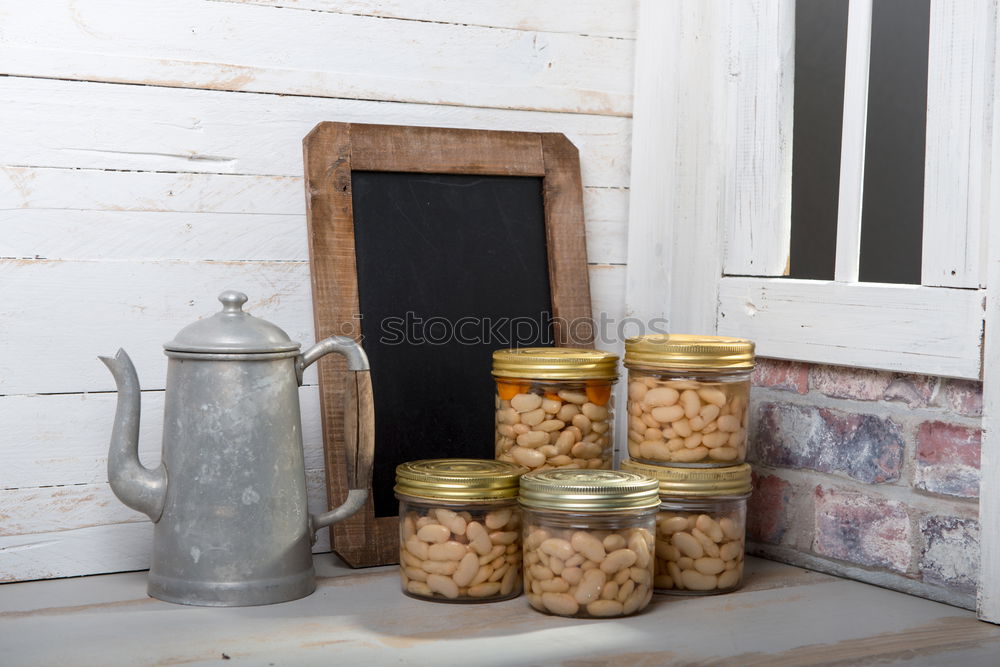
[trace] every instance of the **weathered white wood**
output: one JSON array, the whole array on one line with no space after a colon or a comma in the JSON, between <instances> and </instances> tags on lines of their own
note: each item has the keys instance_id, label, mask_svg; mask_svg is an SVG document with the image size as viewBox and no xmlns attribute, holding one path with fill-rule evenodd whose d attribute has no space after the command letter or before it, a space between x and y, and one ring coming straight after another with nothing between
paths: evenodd
<instances>
[{"instance_id":1,"label":"weathered white wood","mask_svg":"<svg viewBox=\"0 0 1000 667\"><path fill-rule=\"evenodd\" d=\"M619 117L352 100L123 85L0 76L0 127L5 128L0 164L29 166L301 176L303 172L301 140L319 121L330 121L474 128L521 131L562 132L579 148L584 185L619 187L628 186L628 146L631 120Z\"/></svg>"},{"instance_id":2,"label":"weathered white wood","mask_svg":"<svg viewBox=\"0 0 1000 667\"><path fill-rule=\"evenodd\" d=\"M728 18L723 5L689 0L667 3L646 0L640 3L639 33L637 39L636 105L634 110L632 170L626 297L628 315L645 319L668 318L671 330L698 333L714 333L717 279L722 274L720 226L723 207L725 150L719 137L725 132L726 86L725 38Z\"/></svg>"},{"instance_id":3,"label":"weathered white wood","mask_svg":"<svg viewBox=\"0 0 1000 667\"><path fill-rule=\"evenodd\" d=\"M124 260L309 261L301 178L290 181L252 176L232 177L222 181L208 174L191 175L65 170L43 170L41 177L34 179L26 204L40 208L0 208L0 258ZM586 187L584 191L584 207L589 261L596 264L623 264L626 260L627 189ZM159 188L161 195L174 189L180 180L186 189L205 191L194 183L199 180L208 181L213 195L210 199L190 202L193 209L202 204L212 210L178 211L142 210L142 206L163 207L154 189ZM86 178L95 191L103 194L102 201L90 203L103 210L63 209L65 183ZM258 187L287 194L270 207L266 201L246 208L246 195ZM260 208L279 208L284 200L293 214L258 212ZM135 190L151 196L134 197Z\"/></svg>"},{"instance_id":4,"label":"weathered white wood","mask_svg":"<svg viewBox=\"0 0 1000 667\"><path fill-rule=\"evenodd\" d=\"M0 258L45 259L124 260L305 261L308 257L305 215L150 211L41 209L0 209ZM151 177L165 183L170 175L155 174ZM109 185L116 179L111 171L112 178L105 179Z\"/></svg>"},{"instance_id":5,"label":"weathered white wood","mask_svg":"<svg viewBox=\"0 0 1000 667\"><path fill-rule=\"evenodd\" d=\"M616 346L621 340L618 334L618 325L624 317L624 303L626 267L619 265L590 265L589 270L593 319L599 327L595 332L595 346L599 348L603 345L607 348Z\"/></svg>"},{"instance_id":6,"label":"weathered white wood","mask_svg":"<svg viewBox=\"0 0 1000 667\"><path fill-rule=\"evenodd\" d=\"M981 454L980 458L981 478L979 493L980 548L980 574L977 591L978 614L981 619L1000 624L1000 168L991 170L988 181L986 226L983 234L990 253L984 267L987 283L986 296L985 335L983 343L983 405ZM991 111L991 131L994 138L1000 136L1000 75L991 82L991 97L994 101ZM1000 141L993 141L989 148L992 163L1000 166ZM992 25L991 39L996 43L1000 40L1000 20ZM994 50L994 66L1000 52Z\"/></svg>"},{"instance_id":7,"label":"weathered white wood","mask_svg":"<svg viewBox=\"0 0 1000 667\"><path fill-rule=\"evenodd\" d=\"M127 507L116 498L105 480L103 484L57 486L0 490L0 514L3 518L3 523L0 527L0 536L23 536L92 527L102 525L137 522L149 519L142 514Z\"/></svg>"},{"instance_id":8,"label":"weathered white wood","mask_svg":"<svg viewBox=\"0 0 1000 667\"><path fill-rule=\"evenodd\" d=\"M4 287L4 297L0 302L0 348L19 352L0 356L0 394L106 391L114 390L112 377L95 356L113 354L118 347L125 348L134 361L143 389L163 389L166 369L162 348L186 324L220 310L216 295L227 289L240 289L251 297L245 309L282 327L292 339L307 344L314 340L309 268L306 262L131 262L0 260L0 282ZM305 376L310 384L315 383L315 371L311 367Z\"/></svg>"},{"instance_id":9,"label":"weathered white wood","mask_svg":"<svg viewBox=\"0 0 1000 667\"><path fill-rule=\"evenodd\" d=\"M857 283L859 275L865 152L871 28L872 0L852 0L849 5L844 88L844 103L842 129L835 274L836 282Z\"/></svg>"},{"instance_id":10,"label":"weathered white wood","mask_svg":"<svg viewBox=\"0 0 1000 667\"><path fill-rule=\"evenodd\" d=\"M10 535L0 534L0 582L76 576L97 573L148 569L151 560L153 524L140 515L135 520L122 523L107 523L63 530ZM322 481L323 470L307 471L307 486L310 510L316 512L325 509L325 487ZM329 531L324 529L317 534L317 540L312 549L314 554L330 551ZM110 497L109 505L116 503L122 507L115 497ZM7 492L0 490L0 498Z\"/></svg>"},{"instance_id":11,"label":"weathered white wood","mask_svg":"<svg viewBox=\"0 0 1000 667\"><path fill-rule=\"evenodd\" d=\"M119 572L149 568L152 543L153 524L146 521L142 522L94 526L75 530L36 534L0 536L0 582L6 582L74 576L99 572Z\"/></svg>"},{"instance_id":12,"label":"weathered white wood","mask_svg":"<svg viewBox=\"0 0 1000 667\"><path fill-rule=\"evenodd\" d=\"M927 118L921 282L926 285L958 287L978 287L985 284L985 241L981 240L988 203L988 185L990 162L992 80L994 75L996 3L992 0L932 0L931 5L928 64Z\"/></svg>"},{"instance_id":13,"label":"weathered white wood","mask_svg":"<svg viewBox=\"0 0 1000 667\"><path fill-rule=\"evenodd\" d=\"M305 198L301 177L186 173L161 173L126 171L107 171L100 169L67 169L0 166L0 210L33 208L46 209L135 211L253 213L280 214L305 214ZM224 234L218 241L221 246L227 238Z\"/></svg>"},{"instance_id":14,"label":"weathered white wood","mask_svg":"<svg viewBox=\"0 0 1000 667\"><path fill-rule=\"evenodd\" d=\"M557 32L625 38L634 38L635 26L635 0L547 0L540 2L533 0L509 0L499 3L493 0L358 0L214 0L224 2L237 2L295 9L302 9L368 16L428 21L443 23L547 32Z\"/></svg>"},{"instance_id":15,"label":"weathered white wood","mask_svg":"<svg viewBox=\"0 0 1000 667\"><path fill-rule=\"evenodd\" d=\"M668 59L677 60L680 56L680 47L676 40L682 13L680 4L638 0L638 28L635 49L635 72L629 215L627 239L626 315L641 318L668 318L670 313L669 291L671 284L670 259L673 253L673 221L668 212L672 197L669 191L677 169L674 141L679 130L676 125L678 106L671 96L680 93L677 69L668 66Z\"/></svg>"},{"instance_id":16,"label":"weathered white wood","mask_svg":"<svg viewBox=\"0 0 1000 667\"><path fill-rule=\"evenodd\" d=\"M53 582L33 582L6 587L0 602L0 626L7 662L22 667L47 667L72 664L110 667L158 664L219 665L228 656L236 665L312 665L332 663L359 666L395 664L421 666L475 664L479 667L507 667L514 664L771 665L835 664L992 665L1000 648L1000 629L978 622L969 611L872 586L755 558L746 559L746 587L722 596L687 597L655 596L646 611L626 619L593 622L532 612L524 597L491 604L469 605L430 604L401 595L397 567L351 570L324 555L313 561L320 576L316 593L288 603L237 609L209 609L171 604L146 597L144 572Z\"/></svg>"},{"instance_id":17,"label":"weathered white wood","mask_svg":"<svg viewBox=\"0 0 1000 667\"><path fill-rule=\"evenodd\" d=\"M0 357L0 395L114 390L113 378L94 357L114 353L119 346L127 350L135 364L143 389L163 389L166 369L161 344L172 339L179 329L194 320L215 313L220 307L215 297L227 288L241 289L251 297L245 309L282 327L292 339L307 344L315 340L308 262L185 262L171 261L129 262L0 260L0 282L4 287L4 299L0 301L0 347L19 353ZM622 296L617 287L603 288L623 272L625 267L597 267L591 269L595 312L619 310ZM307 369L306 383L315 384L315 368Z\"/></svg>"},{"instance_id":18,"label":"weathered white wood","mask_svg":"<svg viewBox=\"0 0 1000 667\"><path fill-rule=\"evenodd\" d=\"M588 261L593 264L625 264L627 260L627 232L629 201L629 191L625 189L603 188L584 188L584 214L586 230ZM622 294L624 294L624 284L622 284Z\"/></svg>"},{"instance_id":19,"label":"weathered white wood","mask_svg":"<svg viewBox=\"0 0 1000 667\"><path fill-rule=\"evenodd\" d=\"M758 354L762 356L822 363L975 379L979 377L984 294L974 290L960 290L902 285L752 278L725 278L721 281L719 303L719 334L745 336L756 341Z\"/></svg>"},{"instance_id":20,"label":"weathered white wood","mask_svg":"<svg viewBox=\"0 0 1000 667\"><path fill-rule=\"evenodd\" d=\"M0 62L4 73L14 75L317 96L619 115L629 115L631 107L630 76L621 67L630 62L631 40L432 23L197 0L37 0L6 13L0 41Z\"/></svg>"},{"instance_id":21,"label":"weathered white wood","mask_svg":"<svg viewBox=\"0 0 1000 667\"><path fill-rule=\"evenodd\" d=\"M329 11L304 11L243 3L157 0L140 5L122 0L42 0L0 11L0 113L0 286L0 346L18 352L0 357L0 579L66 576L147 567L151 545L150 523L115 500L105 483L106 452L115 402L110 376L94 357L122 346L133 355L144 388L141 454L149 465L157 460L162 424L163 344L183 325L217 310L216 293L231 286L250 292L252 312L277 323L303 344L314 340L304 217L300 138L321 120L563 132L580 148L594 311L620 317L623 295L630 125L632 42L592 35L631 29L631 0L573 2L570 16L565 1L518 5L477 2L448 7L434 1L368 4L406 20L362 15L366 0L350 0ZM310 503L314 510L324 507L317 387L301 389ZM451 19L436 23L432 13L448 10ZM330 548L324 530L315 550Z\"/></svg>"},{"instance_id":22,"label":"weathered white wood","mask_svg":"<svg viewBox=\"0 0 1000 667\"><path fill-rule=\"evenodd\" d=\"M625 288L627 268L623 266L591 266L589 271L591 287L595 348L615 353L621 357L624 352L624 338L643 332L635 330L639 319L627 317L625 309ZM615 415L615 424L612 429L615 434L627 432L626 410L618 410ZM624 438L616 437L612 444L614 461L616 465L626 451ZM627 383L619 383L614 389L614 401L619 405L624 405L627 397Z\"/></svg>"},{"instance_id":23,"label":"weathered white wood","mask_svg":"<svg viewBox=\"0 0 1000 667\"><path fill-rule=\"evenodd\" d=\"M726 181L724 226L725 234L724 272L730 275L779 276L788 274L791 219L792 129L795 26L795 0L736 0L730 3L728 121L727 161L730 172Z\"/></svg>"},{"instance_id":24,"label":"weathered white wood","mask_svg":"<svg viewBox=\"0 0 1000 667\"><path fill-rule=\"evenodd\" d=\"M0 396L0 423L3 427L0 443L3 465L0 487L10 489L77 484L94 484L107 481L107 456L116 403L116 393ZM159 462L163 424L163 391L143 391L142 396L139 448L140 458L145 465L154 466ZM299 389L305 464L307 469L321 469L324 463L318 388L313 384ZM0 520L0 532L7 531ZM165 356L160 363L166 364Z\"/></svg>"}]
</instances>

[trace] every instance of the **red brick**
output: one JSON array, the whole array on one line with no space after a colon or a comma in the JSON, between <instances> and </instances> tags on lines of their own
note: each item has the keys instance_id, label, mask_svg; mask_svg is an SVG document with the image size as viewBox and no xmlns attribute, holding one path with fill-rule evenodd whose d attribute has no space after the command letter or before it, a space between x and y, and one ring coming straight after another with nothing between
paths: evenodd
<instances>
[{"instance_id":1,"label":"red brick","mask_svg":"<svg viewBox=\"0 0 1000 667\"><path fill-rule=\"evenodd\" d=\"M979 494L981 439L981 429L938 421L923 422L917 432L917 457L914 487L930 492L967 498L976 498Z\"/></svg>"},{"instance_id":2,"label":"red brick","mask_svg":"<svg viewBox=\"0 0 1000 667\"><path fill-rule=\"evenodd\" d=\"M753 386L797 392L804 395L808 390L808 366L802 363L772 359L758 358L757 363L752 375L752 382Z\"/></svg>"},{"instance_id":3,"label":"red brick","mask_svg":"<svg viewBox=\"0 0 1000 667\"><path fill-rule=\"evenodd\" d=\"M865 566L884 568L904 573L908 570L911 558L911 526L906 506L898 502L856 491L831 489L817 486L815 490L814 538L813 549L818 554Z\"/></svg>"},{"instance_id":4,"label":"red brick","mask_svg":"<svg viewBox=\"0 0 1000 667\"><path fill-rule=\"evenodd\" d=\"M979 547L980 525L975 519L950 516L935 515L920 518L919 526L923 541L919 564L919 568L924 582L945 586L961 592L975 594L979 567Z\"/></svg>"},{"instance_id":5,"label":"red brick","mask_svg":"<svg viewBox=\"0 0 1000 667\"><path fill-rule=\"evenodd\" d=\"M788 528L788 504L792 495L791 484L777 476L753 472L753 493L748 501L747 516L747 538L754 541L779 545Z\"/></svg>"},{"instance_id":6,"label":"red brick","mask_svg":"<svg viewBox=\"0 0 1000 667\"><path fill-rule=\"evenodd\" d=\"M939 378L932 376L897 374L893 378L883 394L885 400L904 403L909 407L913 408L929 406L937 393L940 382Z\"/></svg>"},{"instance_id":7,"label":"red brick","mask_svg":"<svg viewBox=\"0 0 1000 667\"><path fill-rule=\"evenodd\" d=\"M814 365L809 370L809 383L812 388L830 397L871 401L881 399L892 380L892 374L883 371L826 365Z\"/></svg>"},{"instance_id":8,"label":"red brick","mask_svg":"<svg viewBox=\"0 0 1000 667\"><path fill-rule=\"evenodd\" d=\"M779 403L763 403L758 406L756 426L750 442L750 460L768 465L795 468L806 468L822 472L843 474L866 483L892 482L899 479L903 458L904 442L898 426L891 420L873 415L849 413L836 410Z\"/></svg>"},{"instance_id":9,"label":"red brick","mask_svg":"<svg viewBox=\"0 0 1000 667\"><path fill-rule=\"evenodd\" d=\"M982 383L974 381L953 379L947 379L942 384L943 405L956 414L973 417L980 417L982 413Z\"/></svg>"}]
</instances>

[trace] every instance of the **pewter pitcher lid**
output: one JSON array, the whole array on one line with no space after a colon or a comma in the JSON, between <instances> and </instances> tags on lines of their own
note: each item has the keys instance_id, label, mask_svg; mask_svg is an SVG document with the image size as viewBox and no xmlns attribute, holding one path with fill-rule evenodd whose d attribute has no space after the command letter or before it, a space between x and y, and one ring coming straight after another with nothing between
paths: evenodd
<instances>
[{"instance_id":1,"label":"pewter pitcher lid","mask_svg":"<svg viewBox=\"0 0 1000 667\"><path fill-rule=\"evenodd\" d=\"M243 311L242 307L248 300L247 294L228 289L217 297L224 306L221 311L211 316L195 322L182 329L173 340L163 346L168 351L193 353L238 354L271 353L297 351L301 345L293 340L278 326Z\"/></svg>"}]
</instances>

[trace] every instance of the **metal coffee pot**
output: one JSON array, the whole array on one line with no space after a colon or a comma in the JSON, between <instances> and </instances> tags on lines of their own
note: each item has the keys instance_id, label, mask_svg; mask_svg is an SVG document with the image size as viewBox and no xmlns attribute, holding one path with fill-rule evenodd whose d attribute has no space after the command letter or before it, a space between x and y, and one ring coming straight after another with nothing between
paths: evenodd
<instances>
[{"instance_id":1,"label":"metal coffee pot","mask_svg":"<svg viewBox=\"0 0 1000 667\"><path fill-rule=\"evenodd\" d=\"M315 516L308 513L298 391L304 368L332 351L346 356L351 387L370 387L368 359L360 346L350 338L330 336L304 352L280 328L241 310L248 296L235 290L221 293L222 311L189 325L164 347L168 362L161 464L153 470L142 466L138 457L140 390L135 368L123 349L114 358L100 357L115 377L118 399L107 470L112 491L128 506L148 515L155 525L152 561L148 581L148 595L174 603L214 606L237 606L275 603L307 596L316 588L311 548L317 530L354 514L367 500L374 442L371 392L347 401L344 424L366 470L350 470L351 489L343 506Z\"/></svg>"}]
</instances>

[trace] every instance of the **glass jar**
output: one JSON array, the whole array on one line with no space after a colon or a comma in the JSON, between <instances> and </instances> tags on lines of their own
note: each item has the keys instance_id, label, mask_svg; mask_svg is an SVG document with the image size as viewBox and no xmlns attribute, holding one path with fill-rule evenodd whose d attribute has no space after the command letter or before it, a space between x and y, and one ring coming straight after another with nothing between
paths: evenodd
<instances>
[{"instance_id":1,"label":"glass jar","mask_svg":"<svg viewBox=\"0 0 1000 667\"><path fill-rule=\"evenodd\" d=\"M522 592L521 513L517 504L518 480L524 469L504 462L472 459L435 459L405 463L397 466L395 493L400 502L400 570L403 593L418 599L450 602L490 602L516 597Z\"/></svg>"},{"instance_id":2,"label":"glass jar","mask_svg":"<svg viewBox=\"0 0 1000 667\"><path fill-rule=\"evenodd\" d=\"M522 477L519 501L524 512L524 585L529 604L536 610L554 615L585 618L626 616L644 609L652 597L655 518L659 504L657 480L629 472L602 470L548 470L529 473Z\"/></svg>"},{"instance_id":3,"label":"glass jar","mask_svg":"<svg viewBox=\"0 0 1000 667\"><path fill-rule=\"evenodd\" d=\"M611 469L613 456L613 409L612 386L617 380L617 355L596 350L572 348L522 348L496 351L493 355L493 374L496 380L495 456L498 460L512 462L532 470L565 469Z\"/></svg>"},{"instance_id":4,"label":"glass jar","mask_svg":"<svg viewBox=\"0 0 1000 667\"><path fill-rule=\"evenodd\" d=\"M654 586L657 592L684 595L709 595L729 592L741 587L745 550L745 531L746 505L751 489L751 471L748 463L728 468L696 469L648 465L626 460L622 465L623 470L651 476L659 480L661 505L656 520Z\"/></svg>"},{"instance_id":5,"label":"glass jar","mask_svg":"<svg viewBox=\"0 0 1000 667\"><path fill-rule=\"evenodd\" d=\"M744 462L746 457L750 375L754 365L754 342L744 339L723 337L656 334L627 339L624 365L628 370L628 449L630 458L643 462L684 467L727 467Z\"/></svg>"}]
</instances>

